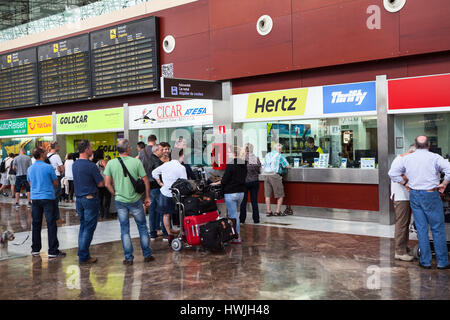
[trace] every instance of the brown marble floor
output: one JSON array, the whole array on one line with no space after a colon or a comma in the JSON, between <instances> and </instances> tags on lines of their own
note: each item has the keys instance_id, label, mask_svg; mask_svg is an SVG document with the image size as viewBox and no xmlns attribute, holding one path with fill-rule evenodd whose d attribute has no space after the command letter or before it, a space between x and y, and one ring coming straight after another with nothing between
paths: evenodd
<instances>
[{"instance_id":1,"label":"brown marble floor","mask_svg":"<svg viewBox=\"0 0 450 320\"><path fill-rule=\"evenodd\" d=\"M45 252L39 257L23 257L0 262L0 299L154 299L203 299L207 300L252 299L429 299L450 299L450 271L426 270L419 268L416 261L412 263L400 262L393 259L393 239L281 228L247 224L240 227L244 243L240 245L229 245L224 253L212 254L193 249L184 249L180 252L173 252L161 239L151 243L156 260L148 265L143 262L138 239L133 239L135 262L133 266L124 266L122 245L119 241L92 246L91 255L99 258L98 263L90 267L78 266L76 249L66 250L67 258L49 261Z\"/></svg>"}]
</instances>

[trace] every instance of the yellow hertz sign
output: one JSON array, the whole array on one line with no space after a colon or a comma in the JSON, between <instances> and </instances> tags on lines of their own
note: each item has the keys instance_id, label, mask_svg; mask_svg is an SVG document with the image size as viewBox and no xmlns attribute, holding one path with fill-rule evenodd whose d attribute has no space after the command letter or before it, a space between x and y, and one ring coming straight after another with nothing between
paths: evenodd
<instances>
[{"instance_id":1,"label":"yellow hertz sign","mask_svg":"<svg viewBox=\"0 0 450 320\"><path fill-rule=\"evenodd\" d=\"M247 119L254 118L285 117L286 116L300 116L304 115L308 93L308 88L303 88L301 89L286 90L271 92L249 94L246 117Z\"/></svg>"}]
</instances>

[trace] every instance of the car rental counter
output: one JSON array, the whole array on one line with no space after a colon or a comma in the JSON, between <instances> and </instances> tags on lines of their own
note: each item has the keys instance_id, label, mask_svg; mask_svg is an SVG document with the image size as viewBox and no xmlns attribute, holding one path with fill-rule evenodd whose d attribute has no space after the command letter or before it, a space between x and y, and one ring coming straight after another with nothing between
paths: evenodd
<instances>
[{"instance_id":1,"label":"car rental counter","mask_svg":"<svg viewBox=\"0 0 450 320\"><path fill-rule=\"evenodd\" d=\"M374 82L367 82L243 94L233 95L233 128L242 130L243 143L251 143L254 147L254 153L263 161L266 154L272 151L276 143L282 144L282 153L287 159L291 167L283 177L286 197L283 204L292 206L295 215L362 221L379 222L378 176L376 90ZM260 175L260 187L258 200L262 214L266 211L264 204L264 175Z\"/></svg>"}]
</instances>

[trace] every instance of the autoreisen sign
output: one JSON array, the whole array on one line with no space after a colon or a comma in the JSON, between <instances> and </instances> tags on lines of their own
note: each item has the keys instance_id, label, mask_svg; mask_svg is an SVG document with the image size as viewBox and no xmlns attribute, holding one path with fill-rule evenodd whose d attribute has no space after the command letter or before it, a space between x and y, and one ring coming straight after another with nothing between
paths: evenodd
<instances>
[{"instance_id":1,"label":"autoreisen sign","mask_svg":"<svg viewBox=\"0 0 450 320\"><path fill-rule=\"evenodd\" d=\"M123 107L118 108L106 109L81 112L76 113L58 114L57 117L57 133L78 133L110 131L118 131L123 130Z\"/></svg>"}]
</instances>

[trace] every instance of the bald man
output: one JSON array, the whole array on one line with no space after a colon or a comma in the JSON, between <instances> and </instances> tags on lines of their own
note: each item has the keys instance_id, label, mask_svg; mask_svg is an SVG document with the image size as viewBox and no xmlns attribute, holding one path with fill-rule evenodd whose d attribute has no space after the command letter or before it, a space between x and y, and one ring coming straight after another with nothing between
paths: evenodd
<instances>
[{"instance_id":1,"label":"bald man","mask_svg":"<svg viewBox=\"0 0 450 320\"><path fill-rule=\"evenodd\" d=\"M446 187L450 182L450 163L440 155L430 152L430 142L427 136L421 135L415 139L416 151L400 159L400 161L395 162L388 173L392 181L405 185L410 191L410 204L413 214L418 236L419 246L421 253L419 266L426 269L430 269L432 257L428 235L428 226L429 224L432 232L437 261L437 269L450 269L444 223L444 218L443 205L440 197L439 192L443 193ZM440 184L440 172L445 173L444 181Z\"/></svg>"}]
</instances>

